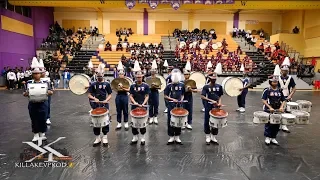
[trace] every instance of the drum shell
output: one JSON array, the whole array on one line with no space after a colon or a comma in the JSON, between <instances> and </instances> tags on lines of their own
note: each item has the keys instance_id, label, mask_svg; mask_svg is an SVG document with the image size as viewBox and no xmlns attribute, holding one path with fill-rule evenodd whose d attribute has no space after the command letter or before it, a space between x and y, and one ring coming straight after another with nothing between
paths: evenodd
<instances>
[{"instance_id":1,"label":"drum shell","mask_svg":"<svg viewBox=\"0 0 320 180\"><path fill-rule=\"evenodd\" d=\"M108 126L110 123L109 112L107 112L100 116L96 115L92 115L90 112L92 123L93 123L93 127L99 128L102 127Z\"/></svg>"},{"instance_id":2,"label":"drum shell","mask_svg":"<svg viewBox=\"0 0 320 180\"><path fill-rule=\"evenodd\" d=\"M258 124L265 124L269 122L270 115L268 113L261 111L257 111L259 112L254 112L253 123Z\"/></svg>"},{"instance_id":3,"label":"drum shell","mask_svg":"<svg viewBox=\"0 0 320 180\"><path fill-rule=\"evenodd\" d=\"M28 84L29 97L29 101L32 102L43 102L48 100L48 94L47 96L48 88L48 84L46 83L42 83L44 84ZM41 85L41 89L45 87L45 92L46 92L45 94L41 94L37 93L37 91ZM29 86L32 86L33 85L35 86L34 89L30 89Z\"/></svg>"},{"instance_id":4,"label":"drum shell","mask_svg":"<svg viewBox=\"0 0 320 180\"><path fill-rule=\"evenodd\" d=\"M145 128L147 125L147 121L149 116L148 112L146 115L142 116L134 116L132 112L132 111L130 112L131 118L132 123L131 121L131 123L133 128Z\"/></svg>"},{"instance_id":5,"label":"drum shell","mask_svg":"<svg viewBox=\"0 0 320 180\"><path fill-rule=\"evenodd\" d=\"M296 110L299 110L300 109L298 103L291 103L293 104L289 103L289 105L287 102L286 107L286 111L289 112Z\"/></svg>"},{"instance_id":6,"label":"drum shell","mask_svg":"<svg viewBox=\"0 0 320 180\"><path fill-rule=\"evenodd\" d=\"M218 117L220 116L216 116L211 113L211 110L209 113L210 116L209 125L214 128L223 128L227 126L227 119L228 113L224 116Z\"/></svg>"},{"instance_id":7,"label":"drum shell","mask_svg":"<svg viewBox=\"0 0 320 180\"><path fill-rule=\"evenodd\" d=\"M30 95L29 97L29 101L32 102L43 102L48 100L48 96L43 94L41 95Z\"/></svg>"},{"instance_id":8,"label":"drum shell","mask_svg":"<svg viewBox=\"0 0 320 180\"><path fill-rule=\"evenodd\" d=\"M171 126L180 128L186 126L187 124L188 114L184 116L176 116L171 113L171 119L170 124Z\"/></svg>"},{"instance_id":9,"label":"drum shell","mask_svg":"<svg viewBox=\"0 0 320 180\"><path fill-rule=\"evenodd\" d=\"M299 106L299 110L308 112L309 114L311 111L312 103L308 101L301 100L297 100L299 101L295 101L297 102Z\"/></svg>"},{"instance_id":10,"label":"drum shell","mask_svg":"<svg viewBox=\"0 0 320 180\"><path fill-rule=\"evenodd\" d=\"M307 112L306 111L292 111L292 114L296 116L296 124L303 125L309 124L310 114ZM301 112L304 114L302 116Z\"/></svg>"},{"instance_id":11,"label":"drum shell","mask_svg":"<svg viewBox=\"0 0 320 180\"><path fill-rule=\"evenodd\" d=\"M281 124L284 125L294 125L296 122L296 116L293 115L293 117L289 117L291 118L288 117L284 114L282 114ZM291 113L290 115L292 115Z\"/></svg>"},{"instance_id":12,"label":"drum shell","mask_svg":"<svg viewBox=\"0 0 320 180\"><path fill-rule=\"evenodd\" d=\"M281 124L281 120L282 118L281 114L270 114L270 124Z\"/></svg>"}]
</instances>

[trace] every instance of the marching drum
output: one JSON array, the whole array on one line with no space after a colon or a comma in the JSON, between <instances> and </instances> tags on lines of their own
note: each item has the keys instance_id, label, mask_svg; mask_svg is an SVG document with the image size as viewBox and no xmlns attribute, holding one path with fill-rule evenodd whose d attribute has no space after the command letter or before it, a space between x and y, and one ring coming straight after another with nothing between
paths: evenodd
<instances>
[{"instance_id":1,"label":"marching drum","mask_svg":"<svg viewBox=\"0 0 320 180\"><path fill-rule=\"evenodd\" d=\"M218 49L218 45L216 44L212 44L212 48L215 50Z\"/></svg>"},{"instance_id":2,"label":"marching drum","mask_svg":"<svg viewBox=\"0 0 320 180\"><path fill-rule=\"evenodd\" d=\"M254 114L253 123L258 124L265 124L269 122L269 117L270 117L269 113L262 111L256 111L258 112L254 112Z\"/></svg>"},{"instance_id":3,"label":"marching drum","mask_svg":"<svg viewBox=\"0 0 320 180\"><path fill-rule=\"evenodd\" d=\"M209 123L211 127L216 128L222 128L227 126L227 119L228 113L225 111L221 109L213 109L209 112L210 116L210 123Z\"/></svg>"},{"instance_id":4,"label":"marching drum","mask_svg":"<svg viewBox=\"0 0 320 180\"><path fill-rule=\"evenodd\" d=\"M276 113L272 113L274 114L270 114L270 124L281 124L282 116L283 115Z\"/></svg>"},{"instance_id":5,"label":"marching drum","mask_svg":"<svg viewBox=\"0 0 320 180\"><path fill-rule=\"evenodd\" d=\"M132 127L137 128L145 128L147 125L148 116L149 116L147 109L139 107L138 107L134 109L130 112L132 123Z\"/></svg>"},{"instance_id":6,"label":"marching drum","mask_svg":"<svg viewBox=\"0 0 320 180\"><path fill-rule=\"evenodd\" d=\"M287 102L286 105L286 111L289 112L296 110L299 110L299 106L298 103L294 102Z\"/></svg>"},{"instance_id":7,"label":"marching drum","mask_svg":"<svg viewBox=\"0 0 320 180\"><path fill-rule=\"evenodd\" d=\"M222 43L220 42L215 43L217 44L218 48L222 47Z\"/></svg>"},{"instance_id":8,"label":"marching drum","mask_svg":"<svg viewBox=\"0 0 320 180\"><path fill-rule=\"evenodd\" d=\"M232 77L229 77L225 78L222 82L222 86L225 93L230 96L233 97L237 96L241 94L240 88L243 88L243 83L241 79L240 78Z\"/></svg>"},{"instance_id":9,"label":"marching drum","mask_svg":"<svg viewBox=\"0 0 320 180\"><path fill-rule=\"evenodd\" d=\"M200 72L193 72L192 74L191 72L189 79L194 80L196 83L197 89L202 89L203 87L206 83L206 78L204 74Z\"/></svg>"},{"instance_id":10,"label":"marching drum","mask_svg":"<svg viewBox=\"0 0 320 180\"><path fill-rule=\"evenodd\" d=\"M77 95L81 95L86 93L88 88L90 85L90 77L85 74L77 74L79 75L75 75L70 79L69 83L69 87L72 93L76 94Z\"/></svg>"},{"instance_id":11,"label":"marching drum","mask_svg":"<svg viewBox=\"0 0 320 180\"><path fill-rule=\"evenodd\" d=\"M163 92L167 84L166 85L166 81L164 77L160 75L156 75L156 77L160 79L161 83L161 87L159 91L160 93Z\"/></svg>"},{"instance_id":12,"label":"marching drum","mask_svg":"<svg viewBox=\"0 0 320 180\"><path fill-rule=\"evenodd\" d=\"M304 111L296 110L297 111L292 111L291 113L296 116L296 124L308 124L309 122L310 114L308 112Z\"/></svg>"},{"instance_id":13,"label":"marching drum","mask_svg":"<svg viewBox=\"0 0 320 180\"><path fill-rule=\"evenodd\" d=\"M206 48L206 45L205 44L201 44L200 47L202 50Z\"/></svg>"},{"instance_id":14,"label":"marching drum","mask_svg":"<svg viewBox=\"0 0 320 180\"><path fill-rule=\"evenodd\" d=\"M283 125L292 125L296 123L296 116L292 114L287 113L283 113L285 114L282 114L282 119L281 121Z\"/></svg>"},{"instance_id":15,"label":"marching drum","mask_svg":"<svg viewBox=\"0 0 320 180\"><path fill-rule=\"evenodd\" d=\"M109 112L108 109L102 107L98 107L100 108L97 108L91 111L90 113L93 125L93 127L100 128L100 127L104 127L110 124Z\"/></svg>"},{"instance_id":16,"label":"marching drum","mask_svg":"<svg viewBox=\"0 0 320 180\"><path fill-rule=\"evenodd\" d=\"M182 127L186 126L189 112L185 109L183 108L177 107L175 108L174 108L170 111L171 117L170 125L174 127Z\"/></svg>"},{"instance_id":17,"label":"marching drum","mask_svg":"<svg viewBox=\"0 0 320 180\"><path fill-rule=\"evenodd\" d=\"M48 90L48 83L31 83L27 85L29 87L27 87L29 94L29 101L34 102L42 102L48 100L48 94L47 96Z\"/></svg>"},{"instance_id":18,"label":"marching drum","mask_svg":"<svg viewBox=\"0 0 320 180\"><path fill-rule=\"evenodd\" d=\"M298 103L300 110L305 111L309 113L311 112L312 103L310 101L302 100L297 100L296 102Z\"/></svg>"}]
</instances>

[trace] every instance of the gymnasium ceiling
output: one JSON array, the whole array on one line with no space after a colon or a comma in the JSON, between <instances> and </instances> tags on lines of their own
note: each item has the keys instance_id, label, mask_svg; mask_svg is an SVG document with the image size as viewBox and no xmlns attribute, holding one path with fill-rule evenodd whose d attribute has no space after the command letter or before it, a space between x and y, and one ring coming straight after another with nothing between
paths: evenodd
<instances>
[{"instance_id":1,"label":"gymnasium ceiling","mask_svg":"<svg viewBox=\"0 0 320 180\"><path fill-rule=\"evenodd\" d=\"M276 10L310 9L320 9L320 1L312 0L314 1L308 1L302 0L298 1L282 0L275 1L265 0L260 1L256 0L240 1L236 0L234 4L217 4L213 5L193 4L184 4L176 11L180 11L187 10L185 11L194 10L211 10L215 9L232 10L237 10L248 9L252 10L256 9L263 10L261 9ZM114 8L127 9L124 0L105 0L102 4L100 0L80 1L82 0L68 0L70 1L62 0L9 0L10 3L17 6L34 6L57 7L73 7L84 8L89 7L101 11L101 9L116 9ZM151 10L148 4L141 4L137 3L133 9L134 10L141 10L145 8ZM167 9L171 8L169 4L159 4L156 10Z\"/></svg>"}]
</instances>

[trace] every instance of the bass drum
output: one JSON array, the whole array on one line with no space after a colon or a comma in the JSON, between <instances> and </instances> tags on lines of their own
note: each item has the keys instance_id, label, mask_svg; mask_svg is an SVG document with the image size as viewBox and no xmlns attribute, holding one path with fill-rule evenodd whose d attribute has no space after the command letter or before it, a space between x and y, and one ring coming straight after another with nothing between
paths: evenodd
<instances>
[{"instance_id":1,"label":"bass drum","mask_svg":"<svg viewBox=\"0 0 320 180\"><path fill-rule=\"evenodd\" d=\"M232 77L229 77L225 78L222 82L222 86L225 94L226 94L232 97L235 97L241 94L241 91L238 90L241 88L243 88L243 83L241 79L240 78Z\"/></svg>"},{"instance_id":2,"label":"bass drum","mask_svg":"<svg viewBox=\"0 0 320 180\"><path fill-rule=\"evenodd\" d=\"M204 74L199 72L194 72L190 75L189 79L194 80L196 83L197 89L201 89L205 86L203 85L206 85L206 78Z\"/></svg>"},{"instance_id":3,"label":"bass drum","mask_svg":"<svg viewBox=\"0 0 320 180\"><path fill-rule=\"evenodd\" d=\"M160 75L156 75L156 77L158 77L160 79L161 83L161 87L159 91L159 92L163 92L167 84L166 85L166 81L164 77Z\"/></svg>"},{"instance_id":4,"label":"bass drum","mask_svg":"<svg viewBox=\"0 0 320 180\"><path fill-rule=\"evenodd\" d=\"M72 93L76 94L77 95L82 95L86 93L90 85L90 77L88 75L84 74L79 74L72 76L72 77L69 82L69 87Z\"/></svg>"}]
</instances>

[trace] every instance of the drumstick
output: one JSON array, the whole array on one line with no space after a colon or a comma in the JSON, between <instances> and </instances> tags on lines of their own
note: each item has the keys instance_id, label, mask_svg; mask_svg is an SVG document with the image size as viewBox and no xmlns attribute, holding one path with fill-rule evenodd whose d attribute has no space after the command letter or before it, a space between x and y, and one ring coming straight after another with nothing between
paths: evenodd
<instances>
[{"instance_id":1,"label":"drumstick","mask_svg":"<svg viewBox=\"0 0 320 180\"><path fill-rule=\"evenodd\" d=\"M217 104L219 103L207 102L210 104ZM224 107L228 105L220 105L220 107Z\"/></svg>"},{"instance_id":2,"label":"drumstick","mask_svg":"<svg viewBox=\"0 0 320 180\"><path fill-rule=\"evenodd\" d=\"M98 101L98 102L90 100L89 102L98 103L109 104L109 102L104 103L103 101Z\"/></svg>"},{"instance_id":3,"label":"drumstick","mask_svg":"<svg viewBox=\"0 0 320 180\"><path fill-rule=\"evenodd\" d=\"M138 105L131 103L130 104L130 105L141 106L145 107L149 107L149 105L142 105L138 104Z\"/></svg>"},{"instance_id":4,"label":"drumstick","mask_svg":"<svg viewBox=\"0 0 320 180\"><path fill-rule=\"evenodd\" d=\"M186 100L182 100L184 101L178 101L174 103L178 103L189 102ZM175 102L173 101L168 101L171 102Z\"/></svg>"}]
</instances>

